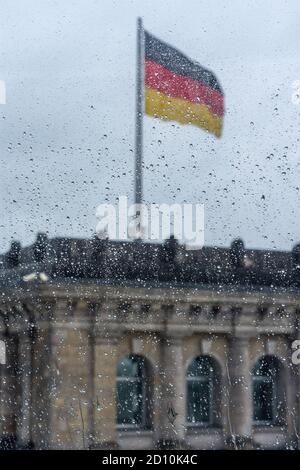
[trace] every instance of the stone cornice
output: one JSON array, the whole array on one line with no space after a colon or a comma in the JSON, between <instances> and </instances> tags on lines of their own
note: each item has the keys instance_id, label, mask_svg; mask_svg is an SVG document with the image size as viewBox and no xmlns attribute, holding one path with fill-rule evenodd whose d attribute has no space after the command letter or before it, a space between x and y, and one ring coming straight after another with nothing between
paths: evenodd
<instances>
[{"instance_id":1,"label":"stone cornice","mask_svg":"<svg viewBox=\"0 0 300 470\"><path fill-rule=\"evenodd\" d=\"M300 303L300 292L280 291L255 290L250 289L246 292L236 289L233 293L232 289L216 291L212 285L209 290L206 286L196 288L194 287L175 287L171 286L159 287L125 286L102 285L96 282L91 282L87 283L83 280L77 280L77 283L71 283L57 284L53 282L43 285L38 288L34 287L30 290L14 289L7 289L6 294L0 301L0 306L19 300L34 299L34 302L57 299L77 299L79 298L91 302L100 302L107 298L119 301L128 300L142 301L146 303L151 300L151 302L156 301L161 303L176 302L188 302L193 304L202 303L214 304L218 303L234 305L238 308L248 304L283 304L287 306L292 306L299 307ZM8 303L7 298L10 299Z\"/></svg>"}]
</instances>

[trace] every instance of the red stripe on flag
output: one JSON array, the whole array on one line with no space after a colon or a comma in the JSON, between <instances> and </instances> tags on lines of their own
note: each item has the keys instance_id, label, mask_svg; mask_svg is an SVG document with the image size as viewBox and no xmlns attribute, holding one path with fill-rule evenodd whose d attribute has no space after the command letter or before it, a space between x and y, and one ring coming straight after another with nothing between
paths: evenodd
<instances>
[{"instance_id":1,"label":"red stripe on flag","mask_svg":"<svg viewBox=\"0 0 300 470\"><path fill-rule=\"evenodd\" d=\"M216 116L222 117L224 114L224 98L222 94L217 91L194 80L174 73L157 63L146 59L145 64L145 86L156 90L172 97L184 99L194 103L207 105Z\"/></svg>"}]
</instances>

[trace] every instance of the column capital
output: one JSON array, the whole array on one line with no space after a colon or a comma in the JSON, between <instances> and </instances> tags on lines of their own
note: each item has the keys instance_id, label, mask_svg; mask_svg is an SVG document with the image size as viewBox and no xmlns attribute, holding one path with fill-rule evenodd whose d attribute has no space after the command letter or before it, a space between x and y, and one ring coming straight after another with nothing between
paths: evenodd
<instances>
[{"instance_id":1,"label":"column capital","mask_svg":"<svg viewBox=\"0 0 300 470\"><path fill-rule=\"evenodd\" d=\"M181 344L183 340L187 335L185 331L182 331L174 330L170 328L160 333L160 336L162 340L166 341L171 344Z\"/></svg>"},{"instance_id":2,"label":"column capital","mask_svg":"<svg viewBox=\"0 0 300 470\"><path fill-rule=\"evenodd\" d=\"M109 331L105 333L97 328L97 329L94 333L94 342L97 344L109 344L114 345L118 344L121 334L120 332L113 331Z\"/></svg>"},{"instance_id":3,"label":"column capital","mask_svg":"<svg viewBox=\"0 0 300 470\"><path fill-rule=\"evenodd\" d=\"M239 327L234 327L233 331L230 332L228 336L230 341L235 341L233 340L240 341L244 341L245 343L256 336L257 336L257 332L253 326L248 326L250 327L244 326L243 327L237 326Z\"/></svg>"},{"instance_id":4,"label":"column capital","mask_svg":"<svg viewBox=\"0 0 300 470\"><path fill-rule=\"evenodd\" d=\"M254 335L254 332L247 331L243 329L244 330L237 330L231 333L229 333L229 338L230 342L243 342L247 343Z\"/></svg>"}]
</instances>

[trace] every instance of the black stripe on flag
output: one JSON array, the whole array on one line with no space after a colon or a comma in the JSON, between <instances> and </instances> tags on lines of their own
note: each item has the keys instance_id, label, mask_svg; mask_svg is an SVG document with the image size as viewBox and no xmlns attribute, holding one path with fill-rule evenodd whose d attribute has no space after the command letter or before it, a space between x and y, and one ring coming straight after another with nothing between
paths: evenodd
<instances>
[{"instance_id":1,"label":"black stripe on flag","mask_svg":"<svg viewBox=\"0 0 300 470\"><path fill-rule=\"evenodd\" d=\"M187 77L200 82L205 85L223 94L222 89L215 75L210 71L206 69L196 62L194 62L175 48L160 40L146 31L145 32L145 56L146 60L150 60L155 62L170 70L173 73Z\"/></svg>"}]
</instances>

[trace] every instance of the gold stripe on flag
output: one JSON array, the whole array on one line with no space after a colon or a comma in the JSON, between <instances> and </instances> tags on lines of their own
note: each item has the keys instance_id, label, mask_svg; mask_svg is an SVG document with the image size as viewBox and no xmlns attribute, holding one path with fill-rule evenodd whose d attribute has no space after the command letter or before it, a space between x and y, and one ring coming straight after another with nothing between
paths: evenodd
<instances>
[{"instance_id":1,"label":"gold stripe on flag","mask_svg":"<svg viewBox=\"0 0 300 470\"><path fill-rule=\"evenodd\" d=\"M171 97L161 92L150 88L145 88L145 110L146 114L166 120L171 121L176 121L182 124L191 124L204 129L216 135L217 137L221 137L223 119L213 114L210 110L208 106L201 104L196 104L183 99Z\"/></svg>"}]
</instances>

